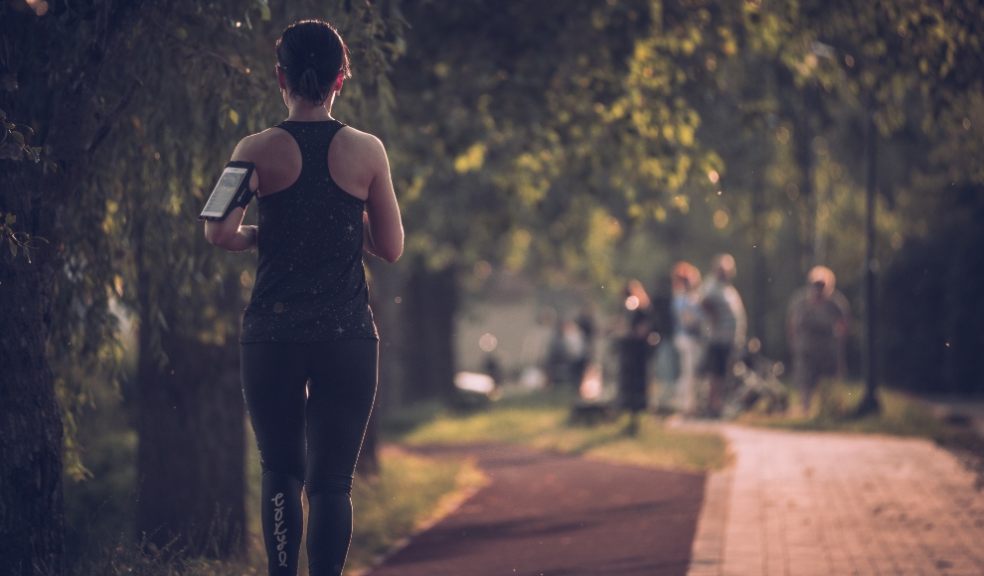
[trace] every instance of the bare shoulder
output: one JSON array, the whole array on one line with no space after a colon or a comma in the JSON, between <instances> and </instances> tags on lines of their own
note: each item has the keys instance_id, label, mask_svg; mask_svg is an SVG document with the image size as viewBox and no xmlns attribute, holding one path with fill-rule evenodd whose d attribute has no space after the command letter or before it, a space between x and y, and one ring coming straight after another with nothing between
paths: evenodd
<instances>
[{"instance_id":1,"label":"bare shoulder","mask_svg":"<svg viewBox=\"0 0 984 576\"><path fill-rule=\"evenodd\" d=\"M385 157L385 149L381 140L374 135L357 129L350 126L346 126L337 133L335 138L344 148L362 156L368 155L373 158L380 157Z\"/></svg>"},{"instance_id":2,"label":"bare shoulder","mask_svg":"<svg viewBox=\"0 0 984 576\"><path fill-rule=\"evenodd\" d=\"M289 134L285 131L279 128L272 127L260 132L248 135L239 141L233 153L233 160L257 161L265 157L271 148L275 147L283 141L290 138Z\"/></svg>"}]
</instances>

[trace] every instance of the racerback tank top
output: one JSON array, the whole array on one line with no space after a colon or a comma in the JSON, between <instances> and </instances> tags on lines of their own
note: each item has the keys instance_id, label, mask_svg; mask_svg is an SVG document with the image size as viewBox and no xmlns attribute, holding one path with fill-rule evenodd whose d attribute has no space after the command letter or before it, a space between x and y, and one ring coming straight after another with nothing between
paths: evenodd
<instances>
[{"instance_id":1,"label":"racerback tank top","mask_svg":"<svg viewBox=\"0 0 984 576\"><path fill-rule=\"evenodd\" d=\"M378 339L371 309L363 262L363 212L365 203L341 189L332 178L328 165L328 151L334 137L345 124L332 120L312 122L285 121L275 126L288 132L298 144L302 160L300 175L294 183L284 190L258 198L258 267L250 301L243 313L240 342L310 342L359 338Z\"/></svg>"}]
</instances>

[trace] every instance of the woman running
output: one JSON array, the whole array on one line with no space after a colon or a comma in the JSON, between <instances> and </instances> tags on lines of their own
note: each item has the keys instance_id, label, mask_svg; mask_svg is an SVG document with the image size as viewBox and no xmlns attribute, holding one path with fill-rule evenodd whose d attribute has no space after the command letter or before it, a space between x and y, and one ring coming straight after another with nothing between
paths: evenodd
<instances>
[{"instance_id":1,"label":"woman running","mask_svg":"<svg viewBox=\"0 0 984 576\"><path fill-rule=\"evenodd\" d=\"M307 548L311 576L341 575L352 534L351 485L376 389L378 342L363 265L363 250L392 263L402 255L404 234L384 145L375 137L347 126L331 117L332 103L350 74L347 47L333 26L321 20L305 20L289 25L276 44L278 82L288 113L286 121L238 142L231 159L255 164L249 188L256 191L259 214L257 226L242 225L245 208L236 208L225 220L205 222L205 236L211 243L233 252L258 247L258 268L250 302L243 313L241 339L241 372L245 400L258 445L263 473L261 515L270 575L296 575L302 530L301 490L306 491L309 505Z\"/></svg>"}]
</instances>

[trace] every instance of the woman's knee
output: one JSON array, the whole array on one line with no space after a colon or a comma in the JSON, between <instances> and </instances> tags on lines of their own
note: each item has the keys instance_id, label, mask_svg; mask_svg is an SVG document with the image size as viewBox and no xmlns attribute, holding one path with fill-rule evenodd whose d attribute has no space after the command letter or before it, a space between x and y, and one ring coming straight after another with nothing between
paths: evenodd
<instances>
[{"instance_id":1,"label":"woman's knee","mask_svg":"<svg viewBox=\"0 0 984 576\"><path fill-rule=\"evenodd\" d=\"M303 457L292 457L281 452L267 457L261 454L261 469L264 475L273 474L284 476L288 476L301 482L305 480L306 468Z\"/></svg>"},{"instance_id":2,"label":"woman's knee","mask_svg":"<svg viewBox=\"0 0 984 576\"><path fill-rule=\"evenodd\" d=\"M353 479L353 475L322 473L315 473L317 472L309 474L305 484L305 488L308 495L329 494L351 494Z\"/></svg>"}]
</instances>

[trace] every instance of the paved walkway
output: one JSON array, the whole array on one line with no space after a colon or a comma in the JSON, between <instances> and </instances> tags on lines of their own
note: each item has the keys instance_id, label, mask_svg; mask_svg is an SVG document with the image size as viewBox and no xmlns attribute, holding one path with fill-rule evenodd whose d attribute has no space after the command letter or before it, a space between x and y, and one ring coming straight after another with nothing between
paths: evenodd
<instances>
[{"instance_id":1,"label":"paved walkway","mask_svg":"<svg viewBox=\"0 0 984 576\"><path fill-rule=\"evenodd\" d=\"M544 453L513 446L430 449L432 455L473 455L492 481L447 518L416 537L372 572L370 576L572 576L685 575L704 488L704 476L601 463L576 457Z\"/></svg>"},{"instance_id":2,"label":"paved walkway","mask_svg":"<svg viewBox=\"0 0 984 576\"><path fill-rule=\"evenodd\" d=\"M727 425L721 427L736 457L732 468L710 476L689 572L693 576L818 575L886 575L909 574L984 575L984 495L975 488L975 477L949 453L924 440L817 433L801 433L753 429Z\"/></svg>"}]
</instances>

